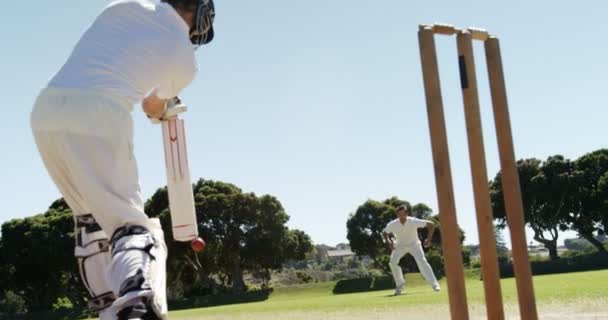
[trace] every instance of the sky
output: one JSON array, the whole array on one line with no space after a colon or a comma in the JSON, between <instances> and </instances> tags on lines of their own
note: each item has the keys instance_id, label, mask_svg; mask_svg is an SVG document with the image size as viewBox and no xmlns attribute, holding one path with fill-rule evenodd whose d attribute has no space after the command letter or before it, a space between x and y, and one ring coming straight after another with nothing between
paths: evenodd
<instances>
[{"instance_id":1,"label":"sky","mask_svg":"<svg viewBox=\"0 0 608 320\"><path fill-rule=\"evenodd\" d=\"M578 1L468 1L466 6L456 1L385 0L381 1L324 0L294 1L276 0L258 1L216 0L215 41L197 51L200 67L199 76L180 96L191 107L186 116L192 177L232 182L247 192L275 195L291 217L289 227L305 230L316 243L335 244L346 241L346 219L367 199L381 200L394 196L416 203L425 203L437 210L437 203L417 39L418 24L444 22L463 27L484 27L500 38L517 158L545 158L558 153L572 159L606 146L608 85L607 1ZM0 222L43 212L60 195L49 178L38 155L29 126L29 115L36 95L64 63L75 43L109 1L95 0L40 1L33 8L28 1L14 1L7 10L0 10L0 36L3 48L0 63L0 93L4 103L0 135L5 143L0 161ZM470 244L478 243L465 129L454 38L438 37L437 42L448 130L458 218ZM133 114L135 122L135 149L142 186L146 198L166 183L160 128L149 123L138 106ZM482 46L476 44L476 59L489 178L495 176L499 166Z\"/></svg>"}]
</instances>

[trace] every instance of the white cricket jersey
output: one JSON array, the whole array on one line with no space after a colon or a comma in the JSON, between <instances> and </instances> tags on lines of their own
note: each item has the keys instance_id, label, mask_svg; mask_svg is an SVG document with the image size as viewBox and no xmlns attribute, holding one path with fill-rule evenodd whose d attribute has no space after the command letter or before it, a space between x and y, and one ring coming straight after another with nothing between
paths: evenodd
<instances>
[{"instance_id":1,"label":"white cricket jersey","mask_svg":"<svg viewBox=\"0 0 608 320\"><path fill-rule=\"evenodd\" d=\"M419 243L417 229L425 227L430 221L416 218L412 217L407 217L406 223L402 224L398 218L388 223L386 227L383 231L388 234L392 234L395 236L397 245L408 245L416 243Z\"/></svg>"},{"instance_id":2,"label":"white cricket jersey","mask_svg":"<svg viewBox=\"0 0 608 320\"><path fill-rule=\"evenodd\" d=\"M91 89L126 98L132 105L138 102L152 89L158 88L158 97L163 98L170 98L175 96L192 81L198 70L194 48L189 38L189 27L170 5L156 0L119 0L111 3L98 17L78 42L67 62L50 82L48 87Z\"/></svg>"}]
</instances>

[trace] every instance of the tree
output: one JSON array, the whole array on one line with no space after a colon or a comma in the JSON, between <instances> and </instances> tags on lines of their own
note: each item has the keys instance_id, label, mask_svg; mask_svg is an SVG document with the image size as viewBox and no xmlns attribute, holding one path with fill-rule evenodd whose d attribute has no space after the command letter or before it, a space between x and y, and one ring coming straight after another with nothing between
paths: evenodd
<instances>
[{"instance_id":1,"label":"tree","mask_svg":"<svg viewBox=\"0 0 608 320\"><path fill-rule=\"evenodd\" d=\"M307 259L308 254L312 252L314 247L310 236L301 230L294 229L288 231L288 241L285 247L285 258L292 260L299 261Z\"/></svg>"},{"instance_id":2,"label":"tree","mask_svg":"<svg viewBox=\"0 0 608 320\"><path fill-rule=\"evenodd\" d=\"M3 254L4 250L3 249L3 245L2 238L0 238L0 288L9 288L9 287L8 283L11 276L11 270L15 270L14 269L10 263L10 259ZM2 293L0 289L0 294Z\"/></svg>"},{"instance_id":3,"label":"tree","mask_svg":"<svg viewBox=\"0 0 608 320\"><path fill-rule=\"evenodd\" d=\"M550 157L542 163L539 174L531 181L534 185L538 207L533 222L543 230L547 230L550 233L552 241L548 242L542 242L549 250L551 259L557 259L557 242L559 231L564 231L568 228L564 223L566 217L571 208L569 199L572 193L575 189L575 183L573 179L573 175L574 167L572 162L559 155Z\"/></svg>"},{"instance_id":4,"label":"tree","mask_svg":"<svg viewBox=\"0 0 608 320\"><path fill-rule=\"evenodd\" d=\"M289 218L278 199L268 195L259 197L252 193L244 193L234 185L218 182L199 180L194 186L195 202L200 234L207 240L208 245L204 253L194 253L188 243L173 242L166 188L161 188L146 203L146 210L150 217L158 217L161 221L169 252L167 263L168 291L170 298L180 298L188 294L214 294L229 284L235 292L246 290L242 274L262 269L266 271L280 269L285 261L304 259L312 248L310 237L301 230L290 230L285 226ZM63 199L57 199L45 213L22 219L14 219L3 224L0 240L0 299L4 294L10 303L24 301L24 308L31 311L56 309L70 306L81 310L85 304L86 290L81 282L74 254L74 225L71 211Z\"/></svg>"},{"instance_id":5,"label":"tree","mask_svg":"<svg viewBox=\"0 0 608 320\"><path fill-rule=\"evenodd\" d=\"M15 219L2 224L2 250L0 254L10 265L10 278L5 282L6 289L10 289L24 298L29 310L49 309L59 296L67 297L80 306L84 305L85 289L81 284L76 262L73 254L74 250L73 221L70 211L58 211L52 208L45 213L23 219Z\"/></svg>"},{"instance_id":6,"label":"tree","mask_svg":"<svg viewBox=\"0 0 608 320\"><path fill-rule=\"evenodd\" d=\"M9 315L18 315L27 313L27 308L25 299L10 290L4 292L0 292L0 318L5 312Z\"/></svg>"},{"instance_id":7,"label":"tree","mask_svg":"<svg viewBox=\"0 0 608 320\"><path fill-rule=\"evenodd\" d=\"M530 226L534 233L534 239L545 246L549 252L551 260L558 259L557 244L560 229L565 231L564 218L569 210L568 196L572 192L573 184L571 179L573 166L569 160L558 155L548 158L544 163L534 158L530 159L518 160L517 165L519 175L525 221ZM490 183L490 193L495 219L500 219L499 227L504 229L507 219L502 188L502 179L500 171Z\"/></svg>"},{"instance_id":8,"label":"tree","mask_svg":"<svg viewBox=\"0 0 608 320\"><path fill-rule=\"evenodd\" d=\"M161 217L167 243L170 247L169 253L168 274L173 275L169 280L169 286L181 286L178 291L185 292L207 288L213 292L216 278L221 284L230 286L233 292L243 292L246 288L243 276L244 272L249 271L257 273L270 274L269 270L279 270L286 261L292 259L303 259L312 248L310 238L303 231L287 229L289 217L276 197L266 195L259 197L252 193L244 193L237 187L231 184L200 179L193 187L196 211L199 224L199 233L207 242L207 248L203 253L197 254L188 249L186 245L172 241L166 189L160 189L146 203L146 210L149 215Z\"/></svg>"},{"instance_id":9,"label":"tree","mask_svg":"<svg viewBox=\"0 0 608 320\"><path fill-rule=\"evenodd\" d=\"M421 203L417 204L412 207L412 215L417 218L424 219L428 219L432 216L433 212L432 209L425 204Z\"/></svg>"},{"instance_id":10,"label":"tree","mask_svg":"<svg viewBox=\"0 0 608 320\"><path fill-rule=\"evenodd\" d=\"M403 202L394 197L381 202L372 200L369 200L357 208L354 214L351 214L347 222L347 235L352 251L360 257L368 256L374 261L374 265L388 273L389 272L388 265L380 260L381 256L386 256L386 250L382 238L382 231L388 223L395 218L395 209Z\"/></svg>"},{"instance_id":11,"label":"tree","mask_svg":"<svg viewBox=\"0 0 608 320\"><path fill-rule=\"evenodd\" d=\"M608 149L601 149L582 156L574 162L576 183L577 187L572 197L572 207L567 217L567 222L569 227L597 248L598 251L605 254L608 253L602 243L595 238L595 234L605 234L608 229Z\"/></svg>"}]
</instances>

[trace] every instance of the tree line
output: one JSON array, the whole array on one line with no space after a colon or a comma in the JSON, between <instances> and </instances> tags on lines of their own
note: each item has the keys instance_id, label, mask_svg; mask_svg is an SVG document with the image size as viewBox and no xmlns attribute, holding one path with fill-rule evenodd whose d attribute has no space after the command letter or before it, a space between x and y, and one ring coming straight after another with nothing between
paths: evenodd
<instances>
[{"instance_id":1,"label":"tree line","mask_svg":"<svg viewBox=\"0 0 608 320\"><path fill-rule=\"evenodd\" d=\"M310 237L301 230L290 229L286 226L289 216L277 198L270 195L257 196L253 193L246 193L232 184L201 179L194 184L193 188L200 235L207 241L207 249L202 253L196 253L191 250L188 243L173 242L166 188L158 189L145 205L145 211L151 217L160 217L169 251L167 263L167 281L169 299L176 300L186 297L227 293L242 293L248 289L243 274L253 275L264 283L268 283L272 271L281 269L286 261L304 259L313 247ZM74 256L74 229L72 213L62 198L53 203L45 213L22 219L14 219L3 224L0 242L0 298L20 301L27 310L49 310L68 303L75 308L84 308L86 292L81 282Z\"/></svg>"},{"instance_id":2,"label":"tree line","mask_svg":"<svg viewBox=\"0 0 608 320\"><path fill-rule=\"evenodd\" d=\"M552 260L558 259L557 246L560 233L568 230L575 231L579 237L585 239L600 252L606 254L606 248L595 236L604 235L608 232L608 149L601 149L586 154L575 160L571 160L559 155L550 156L544 161L534 158L521 159L517 162L526 224L533 230L534 240L542 244L548 251ZM490 183L490 192L494 216L500 228L504 228L507 222L501 184L501 176L500 171Z\"/></svg>"},{"instance_id":3,"label":"tree line","mask_svg":"<svg viewBox=\"0 0 608 320\"><path fill-rule=\"evenodd\" d=\"M526 225L533 230L534 240L544 245L549 252L552 260L558 259L557 246L560 232L571 230L594 246L599 253L607 254L606 247L595 236L608 234L608 149L600 149L584 155L575 160L570 160L560 155L549 156L544 162L535 158L522 159L517 162ZM347 219L347 237L353 251L360 256L368 256L373 260L376 267L388 273L388 258L390 253L384 245L381 234L387 223L394 219L396 207L408 201L394 197L381 201L369 200L362 204ZM506 250L500 232L507 226L500 171L488 184L495 222L498 248L500 259L507 259ZM432 241L433 245L427 252L427 258L434 270L440 274L443 272L443 261L440 242L441 234L440 214L436 214L423 202L412 207L412 215L419 218L434 220L439 226ZM404 271L416 269L413 259L407 257L401 261ZM463 261L469 264L471 253L468 248L463 247ZM424 239L426 231L422 229L420 237ZM464 239L464 233L461 229L461 244Z\"/></svg>"}]
</instances>

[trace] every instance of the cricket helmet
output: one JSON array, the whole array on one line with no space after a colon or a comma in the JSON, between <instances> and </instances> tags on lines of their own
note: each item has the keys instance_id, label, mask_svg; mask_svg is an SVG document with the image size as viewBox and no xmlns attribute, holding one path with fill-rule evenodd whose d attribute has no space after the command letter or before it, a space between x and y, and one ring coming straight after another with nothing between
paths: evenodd
<instances>
[{"instance_id":1,"label":"cricket helmet","mask_svg":"<svg viewBox=\"0 0 608 320\"><path fill-rule=\"evenodd\" d=\"M215 10L213 0L163 0L176 8L180 8L186 10L193 11L194 13L193 24L190 33L190 39L194 46L197 47L210 43L214 37L214 32L213 25L215 14Z\"/></svg>"}]
</instances>

